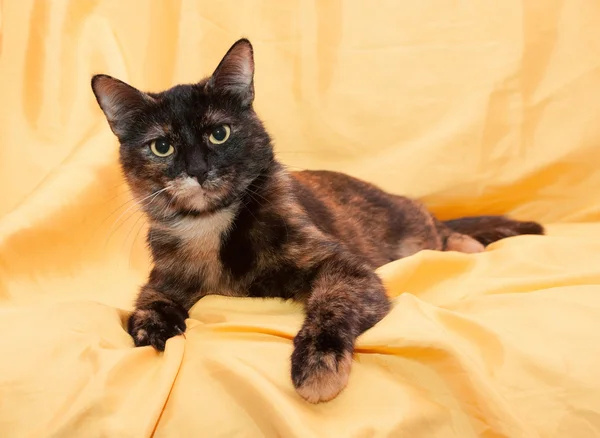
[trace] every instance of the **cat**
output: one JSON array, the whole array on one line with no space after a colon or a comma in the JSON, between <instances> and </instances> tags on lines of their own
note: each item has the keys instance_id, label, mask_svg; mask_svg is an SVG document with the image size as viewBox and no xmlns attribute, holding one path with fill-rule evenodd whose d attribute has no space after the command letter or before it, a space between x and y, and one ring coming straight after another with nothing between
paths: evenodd
<instances>
[{"instance_id":1,"label":"cat","mask_svg":"<svg viewBox=\"0 0 600 438\"><path fill-rule=\"evenodd\" d=\"M91 86L98 102L120 144L120 164L130 188L149 220L148 242L154 264L146 284L142 287L126 327L136 346L151 346L161 351L169 338L185 332L189 308L206 294L247 297L275 297L303 302L306 317L292 344L291 379L298 394L310 403L332 400L347 386L355 339L382 319L390 310L390 302L375 268L425 249L471 253L481 252L487 244L506 237L522 234L543 234L542 226L534 222L522 222L501 216L466 218L443 222L435 218L420 202L385 192L371 184L341 173L326 171L290 172L275 158L271 140L252 106L254 98L254 51L248 39L240 39L229 49L211 76L195 84L179 85L161 93L146 93L108 75L94 75Z\"/></svg>"}]
</instances>

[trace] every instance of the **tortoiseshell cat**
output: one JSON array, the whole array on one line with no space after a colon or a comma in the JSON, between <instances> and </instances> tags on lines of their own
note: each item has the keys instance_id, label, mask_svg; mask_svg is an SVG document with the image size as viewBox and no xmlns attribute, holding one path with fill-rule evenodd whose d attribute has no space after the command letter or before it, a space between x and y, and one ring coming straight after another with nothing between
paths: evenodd
<instances>
[{"instance_id":1,"label":"tortoiseshell cat","mask_svg":"<svg viewBox=\"0 0 600 438\"><path fill-rule=\"evenodd\" d=\"M519 222L498 215L440 222L419 202L384 192L370 184L340 173L321 171L288 172L275 158L270 139L253 109L253 51L249 40L241 39L230 48L211 77L191 85L179 85L161 93L144 93L112 77L97 74L92 80L92 88L112 130L120 142L120 160L126 179L149 219L148 240L154 264L147 283L142 288L127 326L136 346L150 345L162 351L168 339L185 331L189 308L206 294L294 299L305 304L306 318L295 339L291 363L292 381L298 393L309 402L327 401L335 397L347 384L356 337L380 321L390 311L390 303L375 268L424 249L481 252L488 243L517 234L543 234L542 226L533 222Z\"/></svg>"}]
</instances>

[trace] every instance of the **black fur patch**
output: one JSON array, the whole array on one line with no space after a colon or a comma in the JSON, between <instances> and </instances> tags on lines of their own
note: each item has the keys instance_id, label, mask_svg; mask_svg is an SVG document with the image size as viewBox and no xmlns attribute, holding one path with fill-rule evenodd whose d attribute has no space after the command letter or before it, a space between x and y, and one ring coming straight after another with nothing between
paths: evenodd
<instances>
[{"instance_id":1,"label":"black fur patch","mask_svg":"<svg viewBox=\"0 0 600 438\"><path fill-rule=\"evenodd\" d=\"M241 199L242 209L241 207L233 221L231 229L221 243L220 252L220 258L225 269L227 269L234 278L238 279L249 273L255 265L258 252L267 247L265 245L261 249L260 239L253 239L252 232L254 228L258 228L258 218L263 216L263 212L261 211L264 207L262 197L264 197L264 189L269 177L269 171L265 171L254 180L246 190ZM264 218L265 222L270 224L269 217ZM267 227L268 232L271 228Z\"/></svg>"},{"instance_id":2,"label":"black fur patch","mask_svg":"<svg viewBox=\"0 0 600 438\"><path fill-rule=\"evenodd\" d=\"M249 296L256 297L279 297L287 299L298 299L309 294L318 271L320 267L300 268L288 262L275 265L272 269L259 275L252 283L249 289Z\"/></svg>"}]
</instances>

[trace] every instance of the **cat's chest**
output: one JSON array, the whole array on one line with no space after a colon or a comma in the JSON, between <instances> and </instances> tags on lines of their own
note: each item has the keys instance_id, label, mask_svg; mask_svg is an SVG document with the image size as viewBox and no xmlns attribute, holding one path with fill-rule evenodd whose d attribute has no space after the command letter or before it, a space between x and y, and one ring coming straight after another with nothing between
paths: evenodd
<instances>
[{"instance_id":1,"label":"cat's chest","mask_svg":"<svg viewBox=\"0 0 600 438\"><path fill-rule=\"evenodd\" d=\"M198 278L205 293L230 294L226 291L229 287L220 256L220 250L222 238L229 230L232 224L234 213L232 209L225 209L205 218L190 218L183 219L170 228L170 233L177 241L177 251L173 254L174 258L172 261L174 268L180 270L181 275L192 278Z\"/></svg>"}]
</instances>

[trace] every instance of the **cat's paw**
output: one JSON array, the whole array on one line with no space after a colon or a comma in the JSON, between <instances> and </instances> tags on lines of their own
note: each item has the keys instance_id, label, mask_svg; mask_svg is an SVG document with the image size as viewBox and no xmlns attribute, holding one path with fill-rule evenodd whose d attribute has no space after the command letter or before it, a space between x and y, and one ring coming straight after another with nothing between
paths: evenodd
<instances>
[{"instance_id":1,"label":"cat's paw","mask_svg":"<svg viewBox=\"0 0 600 438\"><path fill-rule=\"evenodd\" d=\"M302 330L294 340L295 347L291 358L292 366L292 380L298 394L310 403L326 402L336 397L347 385L352 363L352 350L348 348L323 350L319 348L319 341L303 335Z\"/></svg>"},{"instance_id":2,"label":"cat's paw","mask_svg":"<svg viewBox=\"0 0 600 438\"><path fill-rule=\"evenodd\" d=\"M179 305L162 302L158 302L141 309L137 309L133 312L128 321L128 332L132 337L136 347L150 345L159 351L163 351L167 340L172 337L181 334L185 332L186 326L185 321L188 316L187 311Z\"/></svg>"}]
</instances>

